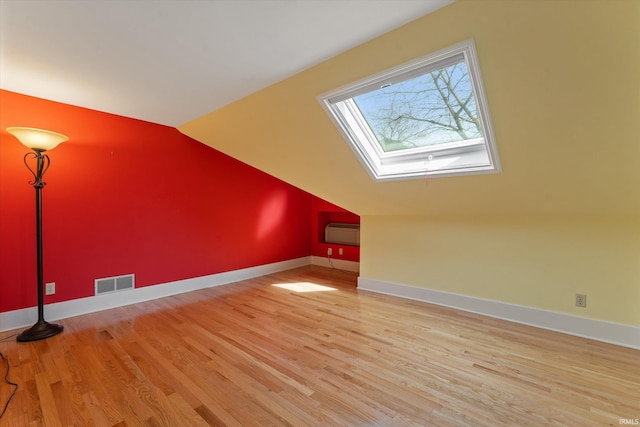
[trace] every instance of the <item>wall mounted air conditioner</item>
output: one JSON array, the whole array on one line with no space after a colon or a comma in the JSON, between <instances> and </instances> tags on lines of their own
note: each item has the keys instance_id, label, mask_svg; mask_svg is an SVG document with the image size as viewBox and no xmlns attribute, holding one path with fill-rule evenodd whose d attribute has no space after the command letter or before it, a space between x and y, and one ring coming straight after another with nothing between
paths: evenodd
<instances>
[{"instance_id":1,"label":"wall mounted air conditioner","mask_svg":"<svg viewBox=\"0 0 640 427\"><path fill-rule=\"evenodd\" d=\"M360 245L360 224L331 223L325 227L325 243L344 244L358 246Z\"/></svg>"}]
</instances>

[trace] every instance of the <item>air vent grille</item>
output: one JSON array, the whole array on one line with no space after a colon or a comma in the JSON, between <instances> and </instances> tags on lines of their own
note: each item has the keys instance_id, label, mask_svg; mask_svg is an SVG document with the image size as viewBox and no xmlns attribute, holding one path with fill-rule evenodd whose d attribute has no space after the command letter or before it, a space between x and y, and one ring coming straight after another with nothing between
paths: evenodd
<instances>
[{"instance_id":1,"label":"air vent grille","mask_svg":"<svg viewBox=\"0 0 640 427\"><path fill-rule=\"evenodd\" d=\"M358 246L360 245L360 224L331 223L325 227L325 242L327 243L342 244Z\"/></svg>"},{"instance_id":2,"label":"air vent grille","mask_svg":"<svg viewBox=\"0 0 640 427\"><path fill-rule=\"evenodd\" d=\"M133 289L134 285L133 284L134 275L128 275L126 276L122 276L115 279L116 291L118 291L128 289Z\"/></svg>"},{"instance_id":3,"label":"air vent grille","mask_svg":"<svg viewBox=\"0 0 640 427\"><path fill-rule=\"evenodd\" d=\"M133 289L135 286L134 274L105 278L95 279L95 295L101 295L106 293L110 293Z\"/></svg>"}]
</instances>

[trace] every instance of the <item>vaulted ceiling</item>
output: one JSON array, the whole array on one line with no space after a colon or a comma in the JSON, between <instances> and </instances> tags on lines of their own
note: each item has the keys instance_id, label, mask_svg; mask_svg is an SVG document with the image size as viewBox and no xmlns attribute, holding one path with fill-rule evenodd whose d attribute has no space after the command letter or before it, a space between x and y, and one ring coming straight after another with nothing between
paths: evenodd
<instances>
[{"instance_id":1,"label":"vaulted ceiling","mask_svg":"<svg viewBox=\"0 0 640 427\"><path fill-rule=\"evenodd\" d=\"M176 127L184 134L324 199L361 215L487 215L500 219L505 215L640 215L640 154L636 131L640 108L640 26L640 1L551 2L487 0L361 0L61 1L1 1L0 6L0 88L7 90ZM320 106L317 96L326 92L471 38L475 42L503 172L496 174L374 183Z\"/></svg>"}]
</instances>

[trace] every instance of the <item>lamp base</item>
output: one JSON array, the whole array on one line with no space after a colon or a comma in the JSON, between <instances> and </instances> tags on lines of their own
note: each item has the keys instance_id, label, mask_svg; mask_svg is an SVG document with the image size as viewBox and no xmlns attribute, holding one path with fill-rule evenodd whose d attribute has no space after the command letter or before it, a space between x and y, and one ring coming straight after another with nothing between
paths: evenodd
<instances>
[{"instance_id":1,"label":"lamp base","mask_svg":"<svg viewBox=\"0 0 640 427\"><path fill-rule=\"evenodd\" d=\"M40 340L45 339L58 334L63 331L63 326L56 324L51 324L45 321L39 321L34 325L30 328L24 331L17 336L17 342L27 342Z\"/></svg>"}]
</instances>

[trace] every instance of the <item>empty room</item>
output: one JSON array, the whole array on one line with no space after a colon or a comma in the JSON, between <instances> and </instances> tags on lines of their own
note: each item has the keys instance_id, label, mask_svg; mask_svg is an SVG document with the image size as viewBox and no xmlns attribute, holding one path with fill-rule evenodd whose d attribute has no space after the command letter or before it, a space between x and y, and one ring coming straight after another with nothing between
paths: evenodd
<instances>
[{"instance_id":1,"label":"empty room","mask_svg":"<svg viewBox=\"0 0 640 427\"><path fill-rule=\"evenodd\" d=\"M640 15L640 2L633 0L138 0L128 1L0 0L0 426L640 426Z\"/></svg>"}]
</instances>

